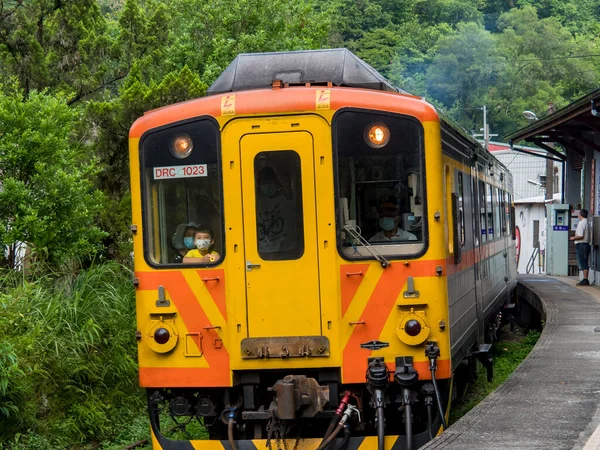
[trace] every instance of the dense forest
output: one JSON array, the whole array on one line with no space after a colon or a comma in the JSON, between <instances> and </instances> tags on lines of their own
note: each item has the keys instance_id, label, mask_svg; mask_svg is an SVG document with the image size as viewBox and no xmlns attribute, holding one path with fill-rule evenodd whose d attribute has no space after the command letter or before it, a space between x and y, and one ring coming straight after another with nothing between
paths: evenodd
<instances>
[{"instance_id":1,"label":"dense forest","mask_svg":"<svg viewBox=\"0 0 600 450\"><path fill-rule=\"evenodd\" d=\"M528 109L543 117L551 103L559 108L600 85L600 0L279 0L0 0L0 242L7 251L0 254L0 449L117 448L147 435L142 392L136 389L134 302L129 270L131 249L127 137L130 124L147 110L204 95L207 88L238 53L342 47L349 48L402 89L425 97L472 133L478 132L483 123L482 107L486 105L491 132L500 137L527 124L521 113ZM27 243L27 261L22 260L23 241Z\"/></svg>"}]
</instances>

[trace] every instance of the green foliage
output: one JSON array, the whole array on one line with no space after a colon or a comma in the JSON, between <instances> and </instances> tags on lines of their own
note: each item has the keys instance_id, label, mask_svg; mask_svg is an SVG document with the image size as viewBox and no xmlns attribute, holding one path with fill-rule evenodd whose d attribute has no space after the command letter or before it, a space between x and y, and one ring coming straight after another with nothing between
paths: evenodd
<instances>
[{"instance_id":1,"label":"green foliage","mask_svg":"<svg viewBox=\"0 0 600 450\"><path fill-rule=\"evenodd\" d=\"M65 98L59 95L53 96L43 92L32 91L27 99L15 86L0 86L0 172L2 176L2 188L0 198L0 245L10 245L19 240L32 245L38 260L57 262L64 258L71 258L93 255L103 234L93 223L100 203L101 193L95 190L90 179L96 172L94 159L85 157L84 149L77 141L76 128L80 118L80 112L67 106Z\"/></svg>"},{"instance_id":2,"label":"green foliage","mask_svg":"<svg viewBox=\"0 0 600 450\"><path fill-rule=\"evenodd\" d=\"M13 448L66 448L73 444L112 438L120 432L121 424L141 414L143 407L143 397L137 386L135 354L136 350L134 313L135 305L130 271L113 263L93 267L76 275L49 276L29 282L17 273L4 272L0 295L0 332L4 339L0 347L0 441L20 443ZM48 442L46 447L41 446L39 442Z\"/></svg>"}]
</instances>

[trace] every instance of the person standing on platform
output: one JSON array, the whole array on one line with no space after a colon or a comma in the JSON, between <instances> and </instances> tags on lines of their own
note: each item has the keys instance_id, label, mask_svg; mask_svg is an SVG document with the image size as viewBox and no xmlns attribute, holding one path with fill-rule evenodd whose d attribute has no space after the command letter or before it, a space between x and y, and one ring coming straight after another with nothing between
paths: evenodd
<instances>
[{"instance_id":1,"label":"person standing on platform","mask_svg":"<svg viewBox=\"0 0 600 450\"><path fill-rule=\"evenodd\" d=\"M588 211L582 208L579 213L579 222L574 236L569 239L575 242L576 253L579 270L583 270L583 279L576 284L580 286L586 286L590 285L588 278L589 270L589 265L588 261L591 247L591 236L589 224L587 217L588 215Z\"/></svg>"}]
</instances>

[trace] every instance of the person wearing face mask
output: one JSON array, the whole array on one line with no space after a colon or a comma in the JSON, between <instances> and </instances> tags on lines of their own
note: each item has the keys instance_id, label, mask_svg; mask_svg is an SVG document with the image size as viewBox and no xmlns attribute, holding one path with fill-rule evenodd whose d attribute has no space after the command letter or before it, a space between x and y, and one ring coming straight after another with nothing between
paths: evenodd
<instances>
[{"instance_id":1,"label":"person wearing face mask","mask_svg":"<svg viewBox=\"0 0 600 450\"><path fill-rule=\"evenodd\" d=\"M196 248L189 251L183 259L183 263L191 264L196 263L215 263L220 259L220 255L216 251L212 250L214 240L212 231L206 228L201 228L196 231L194 244Z\"/></svg>"},{"instance_id":2,"label":"person wearing face mask","mask_svg":"<svg viewBox=\"0 0 600 450\"><path fill-rule=\"evenodd\" d=\"M182 223L177 226L176 231L172 238L172 244L176 251L176 252L172 260L173 263L182 263L184 258L189 250L195 248L194 240L197 228L197 225L193 223Z\"/></svg>"},{"instance_id":3,"label":"person wearing face mask","mask_svg":"<svg viewBox=\"0 0 600 450\"><path fill-rule=\"evenodd\" d=\"M400 228L399 223L400 218L399 211L396 200L391 197L384 197L381 202L379 210L379 225L382 230L369 239L369 243L376 243L398 241L405 241L418 240L415 235Z\"/></svg>"}]
</instances>

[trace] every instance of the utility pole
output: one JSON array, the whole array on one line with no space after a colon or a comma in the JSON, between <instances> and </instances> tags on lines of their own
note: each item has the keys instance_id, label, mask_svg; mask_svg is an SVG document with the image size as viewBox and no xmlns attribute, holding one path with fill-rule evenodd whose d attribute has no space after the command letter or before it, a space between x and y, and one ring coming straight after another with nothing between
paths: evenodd
<instances>
[{"instance_id":1,"label":"utility pole","mask_svg":"<svg viewBox=\"0 0 600 450\"><path fill-rule=\"evenodd\" d=\"M487 112L486 105L484 105L483 108L483 121L484 147L487 151L488 150L489 142L489 131L487 125Z\"/></svg>"},{"instance_id":2,"label":"utility pole","mask_svg":"<svg viewBox=\"0 0 600 450\"><path fill-rule=\"evenodd\" d=\"M485 104L483 107L478 109L484 110L483 111L483 128L479 129L484 133L482 134L473 134L473 137L483 137L483 144L485 149L489 151L489 147L490 137L495 136L499 136L496 134L490 134L489 130L489 126L487 123L487 109Z\"/></svg>"}]
</instances>

